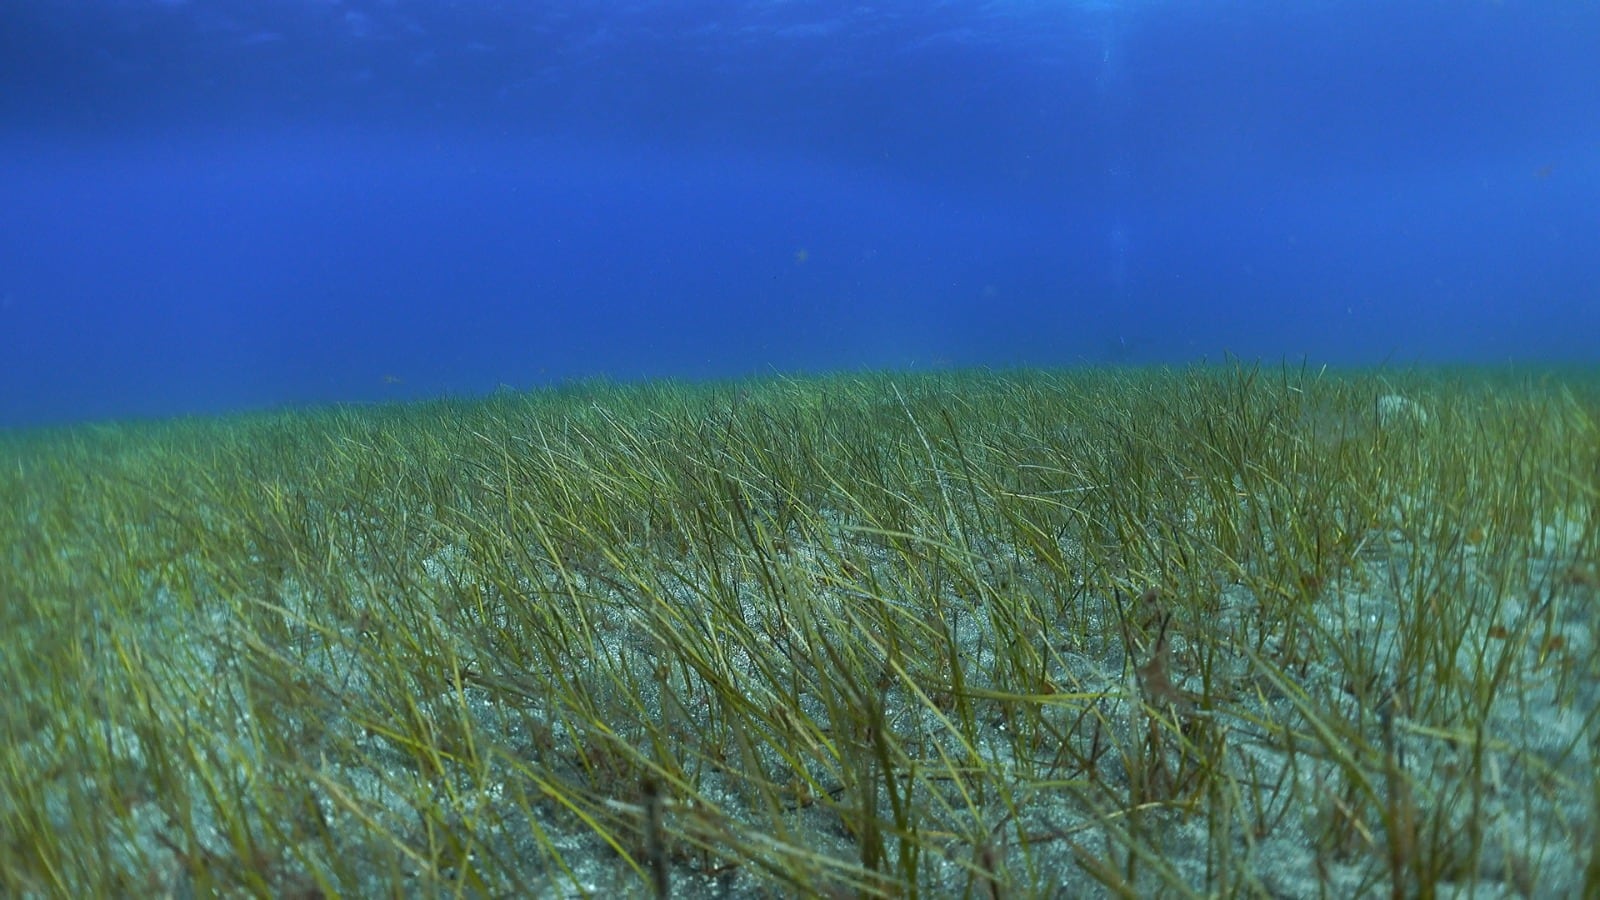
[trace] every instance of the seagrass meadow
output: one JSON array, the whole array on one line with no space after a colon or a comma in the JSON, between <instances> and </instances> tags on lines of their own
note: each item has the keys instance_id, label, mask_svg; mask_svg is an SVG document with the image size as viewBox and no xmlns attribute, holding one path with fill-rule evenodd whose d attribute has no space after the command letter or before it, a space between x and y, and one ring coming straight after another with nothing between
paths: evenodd
<instances>
[{"instance_id":1,"label":"seagrass meadow","mask_svg":"<svg viewBox=\"0 0 1600 900\"><path fill-rule=\"evenodd\" d=\"M1173 897L1600 896L1600 605L1600 379L1593 371L1475 370L1337 371L1231 363L1181 369L847 374L698 385L585 383L485 398L35 430L0 435L0 724L0 894L12 897L187 896Z\"/></svg>"}]
</instances>

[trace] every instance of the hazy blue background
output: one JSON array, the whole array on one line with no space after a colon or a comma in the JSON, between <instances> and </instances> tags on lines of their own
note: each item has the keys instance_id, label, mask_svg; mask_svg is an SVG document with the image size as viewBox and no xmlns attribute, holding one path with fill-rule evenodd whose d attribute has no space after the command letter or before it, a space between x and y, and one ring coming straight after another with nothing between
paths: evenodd
<instances>
[{"instance_id":1,"label":"hazy blue background","mask_svg":"<svg viewBox=\"0 0 1600 900\"><path fill-rule=\"evenodd\" d=\"M1600 3L1575 0L1051 2L766 0L3 0L0 4L0 425L492 390L585 375L697 377L828 368L1184 361L1232 353L1336 363L1600 359Z\"/></svg>"}]
</instances>

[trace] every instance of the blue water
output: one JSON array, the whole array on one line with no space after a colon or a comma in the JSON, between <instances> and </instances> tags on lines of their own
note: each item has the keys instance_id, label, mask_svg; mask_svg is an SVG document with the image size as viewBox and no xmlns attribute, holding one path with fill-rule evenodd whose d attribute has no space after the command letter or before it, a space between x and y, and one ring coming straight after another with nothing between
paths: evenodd
<instances>
[{"instance_id":1,"label":"blue water","mask_svg":"<svg viewBox=\"0 0 1600 900\"><path fill-rule=\"evenodd\" d=\"M1234 355L1340 364L1600 360L1600 4L1567 0L1057 2L1013 0L637 0L5 0L0 6L0 426L484 392L585 376L698 378L845 368L1176 363Z\"/></svg>"}]
</instances>

